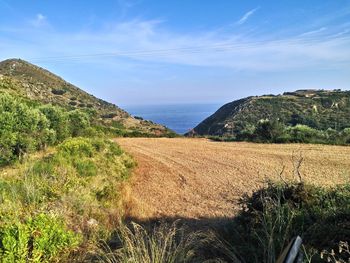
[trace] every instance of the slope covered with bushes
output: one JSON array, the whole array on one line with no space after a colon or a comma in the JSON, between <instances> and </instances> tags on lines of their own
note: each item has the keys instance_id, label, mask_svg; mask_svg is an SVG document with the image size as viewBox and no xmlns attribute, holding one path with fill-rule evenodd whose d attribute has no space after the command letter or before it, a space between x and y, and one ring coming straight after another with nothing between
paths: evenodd
<instances>
[{"instance_id":1,"label":"slope covered with bushes","mask_svg":"<svg viewBox=\"0 0 350 263\"><path fill-rule=\"evenodd\" d=\"M122 182L128 177L130 169L134 164L133 160L127 155L114 143L108 140L79 137L65 140L55 148L43 153L40 157L31 157L23 163L2 171L0 179L0 257L7 262L42 262L62 260L75 253L78 258L81 251L94 244L99 240L108 237L111 231L115 229L122 214L120 199Z\"/></svg>"},{"instance_id":2,"label":"slope covered with bushes","mask_svg":"<svg viewBox=\"0 0 350 263\"><path fill-rule=\"evenodd\" d=\"M106 126L110 126L114 123L118 123L125 133L137 132L142 135L157 136L172 134L170 130L165 127L146 120L140 120L133 117L125 111L113 104L97 98L87 93L52 73L44 69L19 59L11 59L0 62L0 93L9 93L17 98L21 97L34 103L55 105L70 111L77 109L89 113L95 122L98 122Z\"/></svg>"},{"instance_id":3,"label":"slope covered with bushes","mask_svg":"<svg viewBox=\"0 0 350 263\"><path fill-rule=\"evenodd\" d=\"M78 110L66 111L59 107L48 105L32 104L31 102L20 99L3 92L0 96L0 165L7 164L22 157L26 154L33 151L43 149L47 146L56 144L69 137L93 133L90 121L90 117L86 112Z\"/></svg>"},{"instance_id":4,"label":"slope covered with bushes","mask_svg":"<svg viewBox=\"0 0 350 263\"><path fill-rule=\"evenodd\" d=\"M326 143L333 140L332 136L337 138L343 136L342 132L349 133L346 129L350 127L350 92L337 90L300 90L300 91L284 93L283 95L269 95L254 97L250 97L232 102L223 106L216 112L198 125L189 135L205 135L227 137L237 140L251 140L289 142L309 140L321 141ZM302 133L307 136L311 136L312 140L297 137ZM273 129L267 126L274 125ZM344 141L341 137L338 141Z\"/></svg>"}]
</instances>

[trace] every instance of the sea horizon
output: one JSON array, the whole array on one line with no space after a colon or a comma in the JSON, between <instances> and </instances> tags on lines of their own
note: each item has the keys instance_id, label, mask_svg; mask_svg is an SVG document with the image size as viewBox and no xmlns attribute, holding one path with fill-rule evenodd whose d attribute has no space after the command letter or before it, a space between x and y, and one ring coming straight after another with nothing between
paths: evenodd
<instances>
[{"instance_id":1,"label":"sea horizon","mask_svg":"<svg viewBox=\"0 0 350 263\"><path fill-rule=\"evenodd\" d=\"M161 124L178 133L179 134L184 134L192 129L205 119L211 115L223 105L220 103L180 103L176 104L172 103L170 104L159 104L129 105L124 105L122 108L131 114L132 116L141 117L146 120L149 120L159 124Z\"/></svg>"}]
</instances>

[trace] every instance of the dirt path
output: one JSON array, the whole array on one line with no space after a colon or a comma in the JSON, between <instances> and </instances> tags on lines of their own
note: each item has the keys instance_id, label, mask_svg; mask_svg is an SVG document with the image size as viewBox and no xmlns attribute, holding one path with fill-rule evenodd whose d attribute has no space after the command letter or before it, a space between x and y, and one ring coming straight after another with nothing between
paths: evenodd
<instances>
[{"instance_id":1,"label":"dirt path","mask_svg":"<svg viewBox=\"0 0 350 263\"><path fill-rule=\"evenodd\" d=\"M134 156L138 163L131 185L130 215L139 219L145 219L160 217L209 218L232 216L237 210L237 201L242 194L249 192L261 186L265 178L277 178L284 164L286 167L284 176L290 178L293 174L293 165L292 158L293 152L297 153L302 152L304 160L301 170L302 174L306 181L326 185L331 185L349 180L350 176L350 147L314 145L283 144L277 145L246 143L225 143L213 142L203 139L192 139L178 138L174 139L160 138L122 138L116 140L125 150Z\"/></svg>"}]
</instances>

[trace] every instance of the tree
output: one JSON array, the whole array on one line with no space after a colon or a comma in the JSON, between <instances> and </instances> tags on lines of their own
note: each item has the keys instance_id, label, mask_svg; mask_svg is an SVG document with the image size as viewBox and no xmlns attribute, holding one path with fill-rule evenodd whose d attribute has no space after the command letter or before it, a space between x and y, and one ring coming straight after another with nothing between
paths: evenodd
<instances>
[{"instance_id":1,"label":"tree","mask_svg":"<svg viewBox=\"0 0 350 263\"><path fill-rule=\"evenodd\" d=\"M273 142L278 142L278 138L282 136L283 136L285 128L283 124L276 120L270 120L266 119L264 120L260 120L257 125L255 131L255 133L258 139L262 141Z\"/></svg>"},{"instance_id":2,"label":"tree","mask_svg":"<svg viewBox=\"0 0 350 263\"><path fill-rule=\"evenodd\" d=\"M85 113L79 110L74 110L70 112L69 111L68 115L70 131L73 137L75 137L83 134L86 129L90 127L90 120L88 114Z\"/></svg>"},{"instance_id":3,"label":"tree","mask_svg":"<svg viewBox=\"0 0 350 263\"><path fill-rule=\"evenodd\" d=\"M43 147L51 140L54 133L49 126L49 122L45 116L39 110L31 108L22 101L7 94L1 94L0 97L0 165L6 164L22 156L29 151Z\"/></svg>"},{"instance_id":4,"label":"tree","mask_svg":"<svg viewBox=\"0 0 350 263\"><path fill-rule=\"evenodd\" d=\"M40 107L40 111L44 114L49 121L50 122L49 127L50 125L50 129L54 130L56 134L57 141L60 142L69 137L70 132L69 129L69 125L68 114L65 112L60 108L54 106L48 105Z\"/></svg>"}]
</instances>

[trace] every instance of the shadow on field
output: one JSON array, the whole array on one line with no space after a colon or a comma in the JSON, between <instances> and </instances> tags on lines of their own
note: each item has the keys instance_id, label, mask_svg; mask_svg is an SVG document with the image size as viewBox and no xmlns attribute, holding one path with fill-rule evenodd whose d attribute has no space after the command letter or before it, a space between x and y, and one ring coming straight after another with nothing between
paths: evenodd
<instances>
[{"instance_id":1,"label":"shadow on field","mask_svg":"<svg viewBox=\"0 0 350 263\"><path fill-rule=\"evenodd\" d=\"M196 219L192 218L178 217L167 217L151 218L146 220L142 220L132 217L128 217L125 222L129 223L134 222L143 226L147 228L150 227L154 227L159 226L165 224L169 225L175 223L179 227L184 227L188 229L188 231L202 231L213 230L217 231L220 230L224 230L232 226L232 221L233 223L235 217L219 217L207 218L205 217Z\"/></svg>"},{"instance_id":2,"label":"shadow on field","mask_svg":"<svg viewBox=\"0 0 350 263\"><path fill-rule=\"evenodd\" d=\"M348 247L350 240L350 184L340 185L330 188L324 188L312 185L305 185L304 183L282 184L269 183L267 186L242 199L242 210L232 217L224 217L202 218L164 217L141 220L130 217L126 218L124 222L130 226L136 223L152 235L154 229L163 229L161 237L167 234L171 228L164 228L164 226L176 225L176 229L183 229L181 233L188 236L200 232L203 238L210 237L207 242L198 250L205 259L220 258L228 262L239 262L232 260L232 256L240 262L274 262L291 240L297 236L302 236L305 256L314 262L324 262L320 257L321 251L339 251L338 258L343 259L350 259L350 251ZM341 244L346 244L347 250L338 249Z\"/></svg>"}]
</instances>

